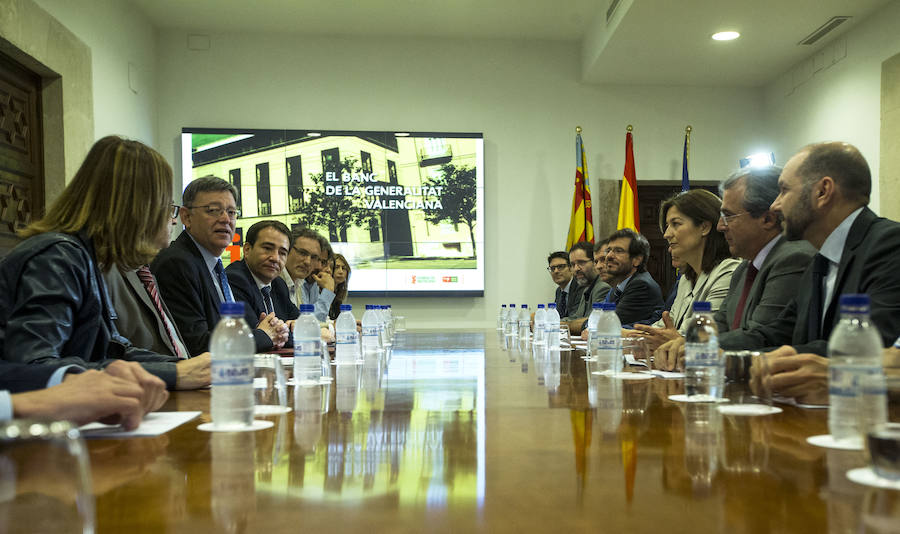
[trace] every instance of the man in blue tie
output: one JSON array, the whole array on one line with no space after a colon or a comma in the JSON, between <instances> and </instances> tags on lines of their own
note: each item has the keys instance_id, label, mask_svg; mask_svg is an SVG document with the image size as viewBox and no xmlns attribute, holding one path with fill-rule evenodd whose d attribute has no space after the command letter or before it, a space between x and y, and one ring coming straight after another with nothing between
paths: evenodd
<instances>
[{"instance_id":1,"label":"man in blue tie","mask_svg":"<svg viewBox=\"0 0 900 534\"><path fill-rule=\"evenodd\" d=\"M220 258L232 241L239 212L236 206L237 191L230 183L214 176L206 176L194 180L185 188L180 216L185 229L169 247L161 251L151 265L151 269L157 280L159 289L192 356L208 350L210 336L219 320L219 307L222 302L235 300ZM257 352L281 348L288 339L288 327L273 313L261 316L253 331Z\"/></svg>"}]
</instances>

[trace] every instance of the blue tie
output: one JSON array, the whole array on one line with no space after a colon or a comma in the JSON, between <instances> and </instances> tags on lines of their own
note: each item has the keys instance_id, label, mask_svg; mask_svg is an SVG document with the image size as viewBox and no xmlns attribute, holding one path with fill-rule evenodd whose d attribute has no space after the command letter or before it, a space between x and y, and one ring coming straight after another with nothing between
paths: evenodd
<instances>
[{"instance_id":1,"label":"blue tie","mask_svg":"<svg viewBox=\"0 0 900 534\"><path fill-rule=\"evenodd\" d=\"M233 294L232 294L224 269L221 259L218 259L214 270L218 277L224 298L226 302L234 302Z\"/></svg>"}]
</instances>

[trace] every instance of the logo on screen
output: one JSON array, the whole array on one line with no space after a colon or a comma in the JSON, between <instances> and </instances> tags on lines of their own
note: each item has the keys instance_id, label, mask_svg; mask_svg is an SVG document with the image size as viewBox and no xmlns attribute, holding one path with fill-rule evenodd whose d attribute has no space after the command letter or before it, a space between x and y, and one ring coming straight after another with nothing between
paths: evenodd
<instances>
[{"instance_id":1,"label":"logo on screen","mask_svg":"<svg viewBox=\"0 0 900 534\"><path fill-rule=\"evenodd\" d=\"M443 276L442 278L442 282L445 283L458 283L458 277L456 276Z\"/></svg>"}]
</instances>

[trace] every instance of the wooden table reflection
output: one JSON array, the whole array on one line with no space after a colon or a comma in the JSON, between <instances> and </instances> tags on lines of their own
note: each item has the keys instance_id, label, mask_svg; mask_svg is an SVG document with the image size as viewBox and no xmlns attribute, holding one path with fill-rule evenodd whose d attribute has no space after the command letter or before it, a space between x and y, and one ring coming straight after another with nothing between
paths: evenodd
<instances>
[{"instance_id":1,"label":"wooden table reflection","mask_svg":"<svg viewBox=\"0 0 900 534\"><path fill-rule=\"evenodd\" d=\"M765 417L726 417L709 405L678 405L666 397L682 391L681 380L620 381L591 374L579 353L562 351L557 358L530 351L502 351L495 331L400 334L389 361L337 368L333 385L291 389L292 413L271 417L273 428L251 433L205 433L195 427L208 419L209 391L175 393L163 410L203 410L204 416L156 439L90 441L99 532L263 532L267 529L346 532L490 531L494 532L590 530L610 532L895 532L900 524L900 492L858 486L845 478L845 470L866 464L862 453L824 450L807 444L806 437L827 432L827 411L784 407L784 413Z\"/></svg>"}]
</instances>

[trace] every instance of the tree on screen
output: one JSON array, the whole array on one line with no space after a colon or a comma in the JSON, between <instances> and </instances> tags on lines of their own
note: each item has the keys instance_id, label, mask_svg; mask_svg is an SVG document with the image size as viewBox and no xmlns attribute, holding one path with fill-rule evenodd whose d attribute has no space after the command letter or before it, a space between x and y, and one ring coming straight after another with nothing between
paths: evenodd
<instances>
[{"instance_id":1,"label":"tree on screen","mask_svg":"<svg viewBox=\"0 0 900 534\"><path fill-rule=\"evenodd\" d=\"M448 162L440 167L443 176L426 180L425 185L431 187L442 187L441 202L443 207L439 209L425 209L425 220L435 225L444 221L454 224L465 223L468 227L473 250L473 257L475 253L474 225L476 220L476 180L474 167L458 166Z\"/></svg>"},{"instance_id":2,"label":"tree on screen","mask_svg":"<svg viewBox=\"0 0 900 534\"><path fill-rule=\"evenodd\" d=\"M359 197L347 196L326 195L324 173L314 173L309 176L315 186L309 191L307 200L299 209L299 222L307 227L316 228L327 228L330 242L347 242L347 229L352 226L360 226L368 223L369 216L363 206ZM348 173L361 172L361 166L356 158L348 157L341 160L341 167L338 176L342 173Z\"/></svg>"}]
</instances>

